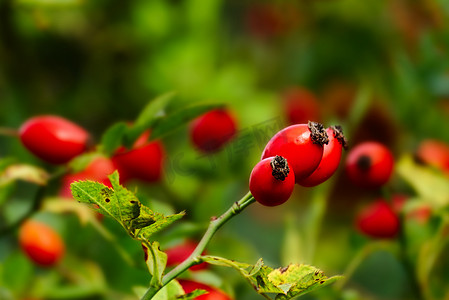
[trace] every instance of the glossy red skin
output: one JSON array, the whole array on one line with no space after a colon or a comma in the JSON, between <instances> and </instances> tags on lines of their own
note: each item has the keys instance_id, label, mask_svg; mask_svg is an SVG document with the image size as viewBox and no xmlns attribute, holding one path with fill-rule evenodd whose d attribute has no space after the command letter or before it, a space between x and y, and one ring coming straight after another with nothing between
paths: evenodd
<instances>
[{"instance_id":1,"label":"glossy red skin","mask_svg":"<svg viewBox=\"0 0 449 300\"><path fill-rule=\"evenodd\" d=\"M330 127L326 129L329 139L329 143L324 145L323 155L320 163L313 173L304 179L297 181L301 186L312 187L322 183L329 179L333 175L337 169L340 163L342 152L343 146L339 140L334 137L334 130Z\"/></svg>"},{"instance_id":2,"label":"glossy red skin","mask_svg":"<svg viewBox=\"0 0 449 300\"><path fill-rule=\"evenodd\" d=\"M116 169L112 161L105 157L98 157L93 160L83 171L77 173L64 175L61 182L61 188L59 194L62 197L70 198L72 197L70 188L70 184L76 181L83 180L90 180L99 182L104 184L109 187L113 187L112 186L108 178L108 175L112 174Z\"/></svg>"},{"instance_id":3,"label":"glossy red skin","mask_svg":"<svg viewBox=\"0 0 449 300\"><path fill-rule=\"evenodd\" d=\"M346 161L346 172L351 182L360 187L365 188L377 188L388 182L392 174L394 166L394 157L387 147L377 142L365 142L358 145L349 152ZM369 157L371 161L371 166L367 169L361 168L358 164L359 159L363 156Z\"/></svg>"},{"instance_id":4,"label":"glossy red skin","mask_svg":"<svg viewBox=\"0 0 449 300\"><path fill-rule=\"evenodd\" d=\"M421 142L416 152L416 156L419 160L425 164L432 166L441 170L449 175L449 145L443 142L436 140L429 139Z\"/></svg>"},{"instance_id":5,"label":"glossy red skin","mask_svg":"<svg viewBox=\"0 0 449 300\"><path fill-rule=\"evenodd\" d=\"M21 248L28 257L35 263L43 267L51 267L58 263L63 257L65 250L65 246L63 241L59 235L49 226L41 222L29 220L22 224L19 233L19 243Z\"/></svg>"},{"instance_id":6,"label":"glossy red skin","mask_svg":"<svg viewBox=\"0 0 449 300\"><path fill-rule=\"evenodd\" d=\"M175 246L164 251L167 255L167 262L166 266L171 267L175 266L179 264L189 257L191 253L196 249L197 243L191 240L187 240L181 244ZM197 265L190 267L190 270L195 271L207 269L207 263L202 263Z\"/></svg>"},{"instance_id":7,"label":"glossy red skin","mask_svg":"<svg viewBox=\"0 0 449 300\"><path fill-rule=\"evenodd\" d=\"M135 179L151 183L160 181L163 173L163 168L165 156L165 150L161 141L153 141L149 142L148 140L150 133L147 131L141 135L134 144L131 150L127 150L122 146L111 159L118 170L121 182L124 182Z\"/></svg>"},{"instance_id":8,"label":"glossy red skin","mask_svg":"<svg viewBox=\"0 0 449 300\"><path fill-rule=\"evenodd\" d=\"M377 200L364 208L357 216L356 224L359 231L364 234L371 237L376 238L381 238L390 239L396 237L399 231L400 227L400 223L399 218L390 206L383 200Z\"/></svg>"},{"instance_id":9,"label":"glossy red skin","mask_svg":"<svg viewBox=\"0 0 449 300\"><path fill-rule=\"evenodd\" d=\"M232 115L227 111L223 109L217 109L208 112L197 118L192 123L190 133L190 137L192 142L196 148L203 152L208 153L214 152L219 150L228 142L232 139L236 132L236 122Z\"/></svg>"},{"instance_id":10,"label":"glossy red skin","mask_svg":"<svg viewBox=\"0 0 449 300\"><path fill-rule=\"evenodd\" d=\"M251 193L257 202L266 206L276 206L282 204L288 200L293 191L295 183L295 178L290 165L289 164L290 172L284 181L273 178L272 172L272 168L270 163L273 157L268 157L257 163L250 174L249 187Z\"/></svg>"},{"instance_id":11,"label":"glossy red skin","mask_svg":"<svg viewBox=\"0 0 449 300\"><path fill-rule=\"evenodd\" d=\"M89 137L88 133L84 129L68 120L58 116L46 115L34 117L26 121L19 129L19 135L23 144L28 150L41 159L52 164L62 164L69 161L86 150Z\"/></svg>"},{"instance_id":12,"label":"glossy red skin","mask_svg":"<svg viewBox=\"0 0 449 300\"><path fill-rule=\"evenodd\" d=\"M199 300L231 300L233 299L220 290L209 286L205 284L190 280L180 279L182 280L178 280L181 285L183 288L186 294L194 291L198 289L204 290L208 292L209 293L205 294L199 296L194 299Z\"/></svg>"},{"instance_id":13,"label":"glossy red skin","mask_svg":"<svg viewBox=\"0 0 449 300\"><path fill-rule=\"evenodd\" d=\"M303 88L293 88L287 91L286 91L283 97L285 100L285 105L287 121L291 124L301 124L308 123L309 120L320 121L320 107L318 101L314 95L309 91Z\"/></svg>"},{"instance_id":14,"label":"glossy red skin","mask_svg":"<svg viewBox=\"0 0 449 300\"><path fill-rule=\"evenodd\" d=\"M278 155L286 158L294 173L297 184L303 179L311 175L319 165L323 155L323 146L313 143L311 137L311 132L309 129L307 124L296 124L285 128L275 134L267 144L262 154L262 159L273 156Z\"/></svg>"}]
</instances>

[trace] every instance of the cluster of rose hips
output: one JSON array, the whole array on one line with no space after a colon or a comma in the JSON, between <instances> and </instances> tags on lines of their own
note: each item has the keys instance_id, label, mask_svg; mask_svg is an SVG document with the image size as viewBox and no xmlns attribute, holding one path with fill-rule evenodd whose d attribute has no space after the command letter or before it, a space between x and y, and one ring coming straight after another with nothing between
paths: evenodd
<instances>
[{"instance_id":1,"label":"cluster of rose hips","mask_svg":"<svg viewBox=\"0 0 449 300\"><path fill-rule=\"evenodd\" d=\"M293 191L295 183L307 187L312 187L324 182L334 174L338 167L341 159L342 149L346 148L347 143L340 126L332 126L326 129L319 123L309 121L307 124L297 124L284 128L273 136L267 144L262 154L262 160L256 164L251 173L249 183L250 190L256 201L267 206L277 206L288 200Z\"/></svg>"}]
</instances>

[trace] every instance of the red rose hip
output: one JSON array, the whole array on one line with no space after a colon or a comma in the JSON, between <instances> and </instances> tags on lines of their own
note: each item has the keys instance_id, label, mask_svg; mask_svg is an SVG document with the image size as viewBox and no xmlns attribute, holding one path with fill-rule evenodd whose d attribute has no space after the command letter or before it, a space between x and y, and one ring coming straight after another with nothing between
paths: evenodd
<instances>
[{"instance_id":1,"label":"red rose hip","mask_svg":"<svg viewBox=\"0 0 449 300\"><path fill-rule=\"evenodd\" d=\"M311 175L319 165L323 155L323 145L328 143L328 136L321 123L311 122L307 124L298 124L287 127L275 134L267 144L262 154L262 159L273 156L279 155L287 159L290 166L294 173L297 184L301 180Z\"/></svg>"},{"instance_id":2,"label":"red rose hip","mask_svg":"<svg viewBox=\"0 0 449 300\"><path fill-rule=\"evenodd\" d=\"M256 164L251 173L249 181L249 189L255 200L261 204L267 206L277 206L287 201L291 195L293 191L295 183L295 178L286 159L280 156L266 158Z\"/></svg>"},{"instance_id":3,"label":"red rose hip","mask_svg":"<svg viewBox=\"0 0 449 300\"><path fill-rule=\"evenodd\" d=\"M232 139L236 132L236 122L229 112L223 109L215 109L195 119L192 124L190 132L190 136L193 144L201 151L207 153L218 151L228 142Z\"/></svg>"},{"instance_id":4,"label":"red rose hip","mask_svg":"<svg viewBox=\"0 0 449 300\"><path fill-rule=\"evenodd\" d=\"M358 215L356 220L356 224L359 231L364 234L371 237L376 238L394 238L398 234L400 225L399 217L397 215L390 206L383 200L377 200L364 208Z\"/></svg>"},{"instance_id":5,"label":"red rose hip","mask_svg":"<svg viewBox=\"0 0 449 300\"><path fill-rule=\"evenodd\" d=\"M343 134L342 130L340 126L333 126L326 129L329 139L328 144L325 144L322 158L319 165L312 174L307 177L303 179L298 181L299 184L306 187L312 187L324 182L328 179L334 174L338 167L341 159L342 149L347 149L347 142Z\"/></svg>"},{"instance_id":6,"label":"red rose hip","mask_svg":"<svg viewBox=\"0 0 449 300\"><path fill-rule=\"evenodd\" d=\"M355 185L365 188L377 188L385 184L390 178L392 174L394 165L394 159L392 154L388 148L377 142L365 142L358 145L349 152L346 161L346 171L349 178Z\"/></svg>"},{"instance_id":7,"label":"red rose hip","mask_svg":"<svg viewBox=\"0 0 449 300\"><path fill-rule=\"evenodd\" d=\"M45 224L38 221L29 220L22 224L19 233L19 243L21 248L32 261L37 264L44 267L49 267L55 265L62 257L65 251L65 247L62 239L52 228Z\"/></svg>"},{"instance_id":8,"label":"red rose hip","mask_svg":"<svg viewBox=\"0 0 449 300\"><path fill-rule=\"evenodd\" d=\"M136 179L151 183L159 181L162 177L165 154L165 150L161 141L147 141L150 135L150 131L146 131L137 139L132 148L133 149L128 150L123 147L117 150L116 154L111 158L118 171L122 182L125 182L129 180Z\"/></svg>"},{"instance_id":9,"label":"red rose hip","mask_svg":"<svg viewBox=\"0 0 449 300\"><path fill-rule=\"evenodd\" d=\"M198 289L207 291L207 293L199 296L194 299L198 300L231 300L231 297L230 297L220 290L218 289L202 283L190 280L182 279L179 282L186 293L190 293Z\"/></svg>"},{"instance_id":10,"label":"red rose hip","mask_svg":"<svg viewBox=\"0 0 449 300\"><path fill-rule=\"evenodd\" d=\"M418 148L416 152L416 158L421 162L427 165L429 165L439 169L449 175L449 145L443 142L436 140L430 139L422 141Z\"/></svg>"},{"instance_id":11,"label":"red rose hip","mask_svg":"<svg viewBox=\"0 0 449 300\"><path fill-rule=\"evenodd\" d=\"M19 135L22 143L28 150L41 159L52 164L62 164L69 161L86 150L89 137L88 133L84 129L68 120L58 116L47 115L30 118L19 128Z\"/></svg>"}]
</instances>

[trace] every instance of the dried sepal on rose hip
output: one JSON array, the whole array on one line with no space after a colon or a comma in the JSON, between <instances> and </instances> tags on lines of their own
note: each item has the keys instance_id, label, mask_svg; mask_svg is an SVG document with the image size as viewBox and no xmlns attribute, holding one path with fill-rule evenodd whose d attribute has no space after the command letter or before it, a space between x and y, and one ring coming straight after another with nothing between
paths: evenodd
<instances>
[{"instance_id":1,"label":"dried sepal on rose hip","mask_svg":"<svg viewBox=\"0 0 449 300\"><path fill-rule=\"evenodd\" d=\"M19 132L19 136L22 143L32 154L49 163L56 164L61 164L66 163L86 150L89 139L89 134L82 128L76 124L62 117L51 115L44 115L31 118L21 125Z\"/></svg>"},{"instance_id":2,"label":"dried sepal on rose hip","mask_svg":"<svg viewBox=\"0 0 449 300\"><path fill-rule=\"evenodd\" d=\"M287 159L295 176L297 184L301 180L311 175L319 165L323 155L324 147L329 141L328 136L321 123L313 122L309 121L308 124L300 124L292 125L283 129L274 135L267 144L262 154L262 159L274 156L279 155Z\"/></svg>"},{"instance_id":3,"label":"dried sepal on rose hip","mask_svg":"<svg viewBox=\"0 0 449 300\"><path fill-rule=\"evenodd\" d=\"M353 148L349 153L346 160L346 173L353 184L363 188L378 188L388 182L392 174L394 165L394 157L390 150L382 144L377 142L369 141L360 144Z\"/></svg>"},{"instance_id":4,"label":"dried sepal on rose hip","mask_svg":"<svg viewBox=\"0 0 449 300\"><path fill-rule=\"evenodd\" d=\"M286 159L280 156L276 156L272 157L269 157L262 160L256 164L251 173L249 181L249 189L255 200L261 204L267 206L277 206L287 201L291 195L293 191L295 183L295 177Z\"/></svg>"},{"instance_id":5,"label":"dried sepal on rose hip","mask_svg":"<svg viewBox=\"0 0 449 300\"><path fill-rule=\"evenodd\" d=\"M347 149L347 141L343 133L341 126L337 125L338 126L332 126L326 129L329 138L329 142L323 146L324 148L322 158L318 166L312 174L307 177L303 179L297 180L297 183L302 186L308 187L312 187L322 183L329 179L335 172L339 166L343 149Z\"/></svg>"}]
</instances>

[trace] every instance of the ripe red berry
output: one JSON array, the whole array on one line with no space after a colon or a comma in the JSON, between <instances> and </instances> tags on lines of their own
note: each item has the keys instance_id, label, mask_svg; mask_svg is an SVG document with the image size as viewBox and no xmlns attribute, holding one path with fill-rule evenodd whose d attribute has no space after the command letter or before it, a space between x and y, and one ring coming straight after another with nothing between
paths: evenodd
<instances>
[{"instance_id":1,"label":"ripe red berry","mask_svg":"<svg viewBox=\"0 0 449 300\"><path fill-rule=\"evenodd\" d=\"M289 164L286 159L280 156L276 156L274 157L269 157L262 160L256 164L251 173L249 181L249 189L256 201L266 206L277 206L287 201L293 192L295 181L295 177L293 172L291 172Z\"/></svg>"},{"instance_id":2,"label":"ripe red berry","mask_svg":"<svg viewBox=\"0 0 449 300\"><path fill-rule=\"evenodd\" d=\"M61 182L61 188L59 194L62 197L72 198L70 187L70 184L76 181L81 180L90 180L99 182L104 184L109 187L113 187L112 186L108 178L108 175L112 174L116 169L112 161L105 157L97 157L90 162L88 166L82 171L76 173L64 175Z\"/></svg>"},{"instance_id":3,"label":"ripe red berry","mask_svg":"<svg viewBox=\"0 0 449 300\"><path fill-rule=\"evenodd\" d=\"M273 156L279 155L287 159L294 173L297 184L301 180L312 174L318 166L323 156L323 145L328 143L328 136L321 123L311 122L307 124L298 124L289 126L276 133L267 144L262 154L262 159Z\"/></svg>"},{"instance_id":4,"label":"ripe red berry","mask_svg":"<svg viewBox=\"0 0 449 300\"><path fill-rule=\"evenodd\" d=\"M59 235L52 228L45 224L38 221L29 220L22 224L19 233L19 243L21 248L28 257L35 263L44 267L49 267L58 263L64 254L65 248L63 241Z\"/></svg>"},{"instance_id":5,"label":"ripe red berry","mask_svg":"<svg viewBox=\"0 0 449 300\"><path fill-rule=\"evenodd\" d=\"M429 165L439 169L449 175L449 145L443 142L436 140L430 139L422 141L418 148L416 152L416 158L421 162L427 165Z\"/></svg>"},{"instance_id":6,"label":"ripe red berry","mask_svg":"<svg viewBox=\"0 0 449 300\"><path fill-rule=\"evenodd\" d=\"M236 132L236 124L235 120L229 112L223 109L217 109L208 112L205 114L195 119L192 124L190 134L193 144L201 151L208 153L220 150L226 143L232 139Z\"/></svg>"},{"instance_id":7,"label":"ripe red berry","mask_svg":"<svg viewBox=\"0 0 449 300\"><path fill-rule=\"evenodd\" d=\"M349 178L355 185L365 188L378 188L387 182L390 178L393 172L394 160L393 156L389 149L383 145L377 142L365 142L358 145L349 152L346 161L346 171Z\"/></svg>"},{"instance_id":8,"label":"ripe red berry","mask_svg":"<svg viewBox=\"0 0 449 300\"><path fill-rule=\"evenodd\" d=\"M231 300L231 298L222 291L218 289L202 283L190 280L182 279L179 282L186 293L190 293L198 289L204 290L208 292L208 293L199 296L194 299L198 300Z\"/></svg>"},{"instance_id":9,"label":"ripe red berry","mask_svg":"<svg viewBox=\"0 0 449 300\"><path fill-rule=\"evenodd\" d=\"M132 148L133 149L128 150L123 147L117 150L116 154L111 158L119 173L121 182L125 182L129 180L136 179L148 182L158 182L162 177L165 154L165 150L161 141L153 141L149 142L148 139L150 135L150 131L146 131L137 139Z\"/></svg>"},{"instance_id":10,"label":"ripe red berry","mask_svg":"<svg viewBox=\"0 0 449 300\"><path fill-rule=\"evenodd\" d=\"M329 139L328 144L325 144L324 147L323 156L320 163L315 171L310 175L304 179L297 181L300 185L308 187L312 187L324 182L328 179L334 174L338 167L341 159L342 149L347 147L347 143L340 126L333 126L326 129Z\"/></svg>"},{"instance_id":11,"label":"ripe red berry","mask_svg":"<svg viewBox=\"0 0 449 300\"><path fill-rule=\"evenodd\" d=\"M19 132L20 138L23 144L28 150L41 159L53 164L62 164L69 161L86 150L89 137L88 133L84 129L68 120L58 116L45 115L34 117L28 120L20 127Z\"/></svg>"},{"instance_id":12,"label":"ripe red berry","mask_svg":"<svg viewBox=\"0 0 449 300\"><path fill-rule=\"evenodd\" d=\"M291 124L302 124L306 123L310 120L320 120L320 107L318 101L314 95L309 91L303 88L294 88L287 90L283 96L285 100L285 105L287 121Z\"/></svg>"},{"instance_id":13,"label":"ripe red berry","mask_svg":"<svg viewBox=\"0 0 449 300\"><path fill-rule=\"evenodd\" d=\"M187 259L195 249L197 245L197 243L191 240L187 240L182 243L172 247L164 251L167 255L167 261L166 266L169 267L175 266ZM190 270L194 271L203 270L207 268L207 263L202 263L197 265L190 267Z\"/></svg>"},{"instance_id":14,"label":"ripe red berry","mask_svg":"<svg viewBox=\"0 0 449 300\"><path fill-rule=\"evenodd\" d=\"M393 210L385 201L380 199L372 203L364 208L358 215L356 221L357 227L360 232L368 236L375 238L394 238L398 234L400 226L400 222L398 216Z\"/></svg>"}]
</instances>

